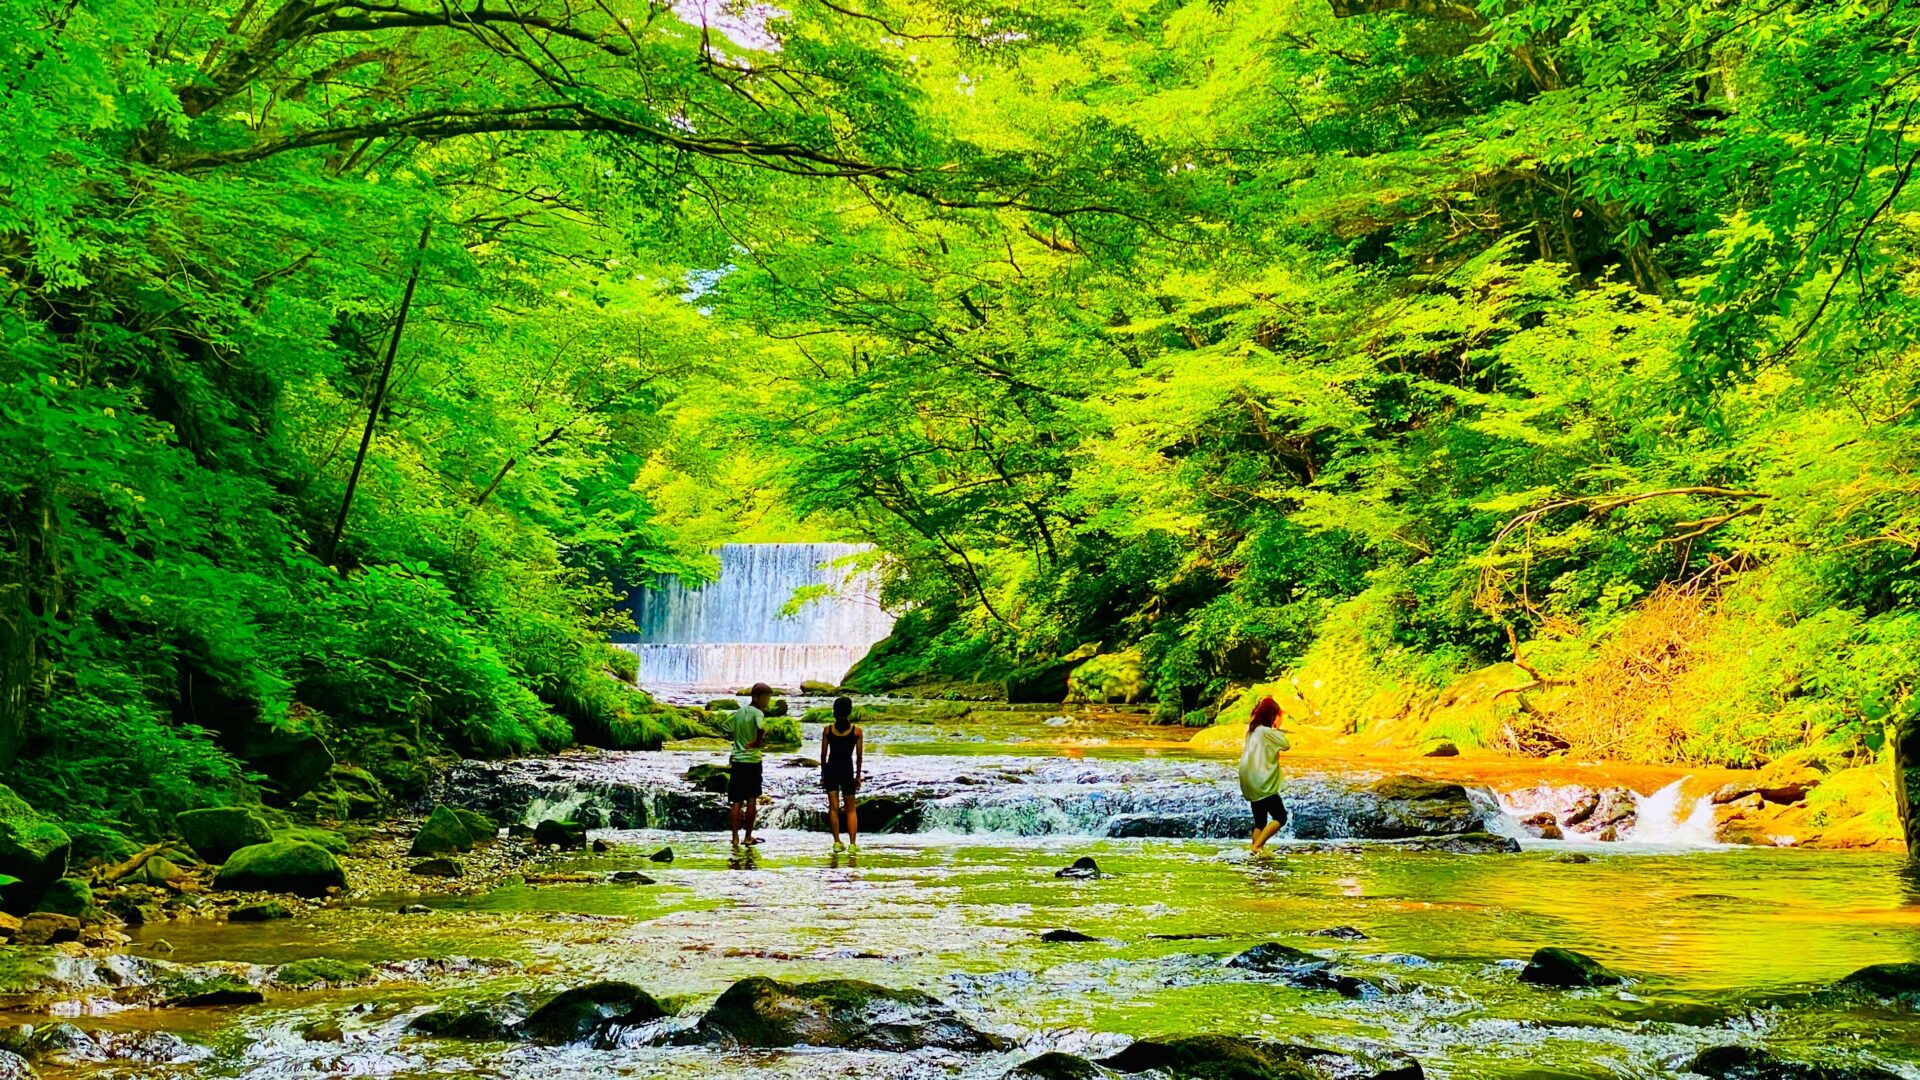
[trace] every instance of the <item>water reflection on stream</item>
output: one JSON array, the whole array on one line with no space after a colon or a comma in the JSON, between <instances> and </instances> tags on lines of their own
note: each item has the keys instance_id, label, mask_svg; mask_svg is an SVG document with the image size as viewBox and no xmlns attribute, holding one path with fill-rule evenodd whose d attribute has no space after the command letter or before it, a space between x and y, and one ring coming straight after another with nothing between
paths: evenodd
<instances>
[{"instance_id":1,"label":"water reflection on stream","mask_svg":"<svg viewBox=\"0 0 1920 1080\"><path fill-rule=\"evenodd\" d=\"M1899 856L1760 849L1595 853L1589 863L1560 861L1564 849L1545 844L1516 855L1453 855L1381 850L1315 850L1252 863L1229 841L932 833L868 837L858 859L828 855L821 834L774 830L750 862L734 859L718 833L601 832L614 851L576 857L552 869L645 872L656 884L509 885L476 897L424 897L431 914L397 914L413 897L388 897L276 925L168 924L147 933L171 941L174 961L485 956L517 962L508 975L475 974L443 983L270 996L265 1004L237 1010L136 1011L87 1020L90 1026L172 1029L218 1050L197 1065L43 1066L43 1076L537 1076L545 1080L607 1076L994 1077L1041 1050L1112 1051L1137 1036L1227 1031L1340 1048L1393 1048L1419 1057L1431 1077L1670 1076L1697 1049L1736 1042L1764 1044L1786 1057L1875 1064L1920 1079L1920 1017L1911 1010L1814 992L1867 963L1920 959L1920 897ZM706 1049L559 1049L434 1041L405 1033L406 1019L432 1002L524 990L543 994L599 976L632 980L691 1013L749 974L788 979L847 977L928 990L1024 1045L1006 1054L723 1053ZM1225 967L1222 960L1262 940L1313 950L1377 987L1356 1000ZM1586 951L1633 979L1625 990L1551 991L1518 983L1516 962L1547 943ZM1110 876L1094 881L1057 880L1055 869L1090 854ZM344 1042L309 1042L297 1032L320 1019L340 1023ZM914 769L962 768L962 762L924 759L935 747L913 744ZM1065 927L1099 940L1051 945L1038 935ZM1354 927L1364 939L1313 936L1332 927ZM664 844L677 852L671 864L645 858ZM1021 753L1002 736L994 753Z\"/></svg>"}]
</instances>

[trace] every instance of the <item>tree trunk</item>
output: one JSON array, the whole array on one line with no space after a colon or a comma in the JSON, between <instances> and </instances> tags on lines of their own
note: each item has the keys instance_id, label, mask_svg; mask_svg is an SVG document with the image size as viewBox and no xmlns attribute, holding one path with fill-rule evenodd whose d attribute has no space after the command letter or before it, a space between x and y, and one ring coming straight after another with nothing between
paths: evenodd
<instances>
[{"instance_id":1,"label":"tree trunk","mask_svg":"<svg viewBox=\"0 0 1920 1080\"><path fill-rule=\"evenodd\" d=\"M1889 730L1893 748L1894 792L1899 816L1910 860L1920 858L1920 715L1910 715Z\"/></svg>"}]
</instances>

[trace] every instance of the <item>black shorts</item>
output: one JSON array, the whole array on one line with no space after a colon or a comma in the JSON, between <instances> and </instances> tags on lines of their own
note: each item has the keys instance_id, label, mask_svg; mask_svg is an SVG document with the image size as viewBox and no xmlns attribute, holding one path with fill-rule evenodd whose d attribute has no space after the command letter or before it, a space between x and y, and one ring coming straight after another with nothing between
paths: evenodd
<instances>
[{"instance_id":1,"label":"black shorts","mask_svg":"<svg viewBox=\"0 0 1920 1080\"><path fill-rule=\"evenodd\" d=\"M757 801L763 791L763 762L730 762L727 793L729 801L733 803L743 803Z\"/></svg>"},{"instance_id":2,"label":"black shorts","mask_svg":"<svg viewBox=\"0 0 1920 1080\"><path fill-rule=\"evenodd\" d=\"M1270 817L1276 825L1284 826L1288 818L1288 814L1280 795L1276 794L1251 803L1255 831L1264 828Z\"/></svg>"},{"instance_id":3,"label":"black shorts","mask_svg":"<svg viewBox=\"0 0 1920 1080\"><path fill-rule=\"evenodd\" d=\"M842 774L830 775L823 775L822 780L823 789L829 793L837 792L846 798L852 798L858 790L859 784L857 777Z\"/></svg>"}]
</instances>

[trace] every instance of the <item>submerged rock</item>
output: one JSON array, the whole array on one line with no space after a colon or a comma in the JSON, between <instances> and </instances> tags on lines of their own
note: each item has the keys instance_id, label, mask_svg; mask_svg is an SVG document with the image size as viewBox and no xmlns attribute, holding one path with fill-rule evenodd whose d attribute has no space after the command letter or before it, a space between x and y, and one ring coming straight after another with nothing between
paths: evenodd
<instances>
[{"instance_id":1,"label":"submerged rock","mask_svg":"<svg viewBox=\"0 0 1920 1080\"><path fill-rule=\"evenodd\" d=\"M613 1028L640 1024L664 1018L668 1013L655 998L638 986L621 981L602 981L564 991L541 1006L514 1030L516 1034L541 1044L556 1045L600 1039Z\"/></svg>"},{"instance_id":2,"label":"submerged rock","mask_svg":"<svg viewBox=\"0 0 1920 1080\"><path fill-rule=\"evenodd\" d=\"M1358 928L1343 925L1311 931L1305 936L1331 938L1343 940L1368 940L1369 936Z\"/></svg>"},{"instance_id":3,"label":"submerged rock","mask_svg":"<svg viewBox=\"0 0 1920 1080\"><path fill-rule=\"evenodd\" d=\"M1684 1071L1719 1080L1900 1080L1896 1073L1869 1066L1831 1066L1784 1060L1763 1049L1745 1046L1728 1045L1705 1049L1686 1063Z\"/></svg>"},{"instance_id":4,"label":"submerged rock","mask_svg":"<svg viewBox=\"0 0 1920 1080\"><path fill-rule=\"evenodd\" d=\"M1586 864L1592 862L1592 857L1584 853L1576 852L1566 852L1553 857L1550 861L1557 863L1570 864Z\"/></svg>"},{"instance_id":5,"label":"submerged rock","mask_svg":"<svg viewBox=\"0 0 1920 1080\"><path fill-rule=\"evenodd\" d=\"M289 918L290 913L285 904L276 899L259 903L244 905L232 909L227 916L228 922L263 922Z\"/></svg>"},{"instance_id":6,"label":"submerged rock","mask_svg":"<svg viewBox=\"0 0 1920 1080\"><path fill-rule=\"evenodd\" d=\"M1101 1070L1092 1061L1076 1055L1055 1051L1050 1051L1016 1066L1004 1075L1003 1080L1093 1080L1101 1075Z\"/></svg>"},{"instance_id":7,"label":"submerged rock","mask_svg":"<svg viewBox=\"0 0 1920 1080\"><path fill-rule=\"evenodd\" d=\"M345 888L345 872L336 858L322 847L306 842L281 840L245 847L232 854L215 878L214 887L239 891L263 891L286 892L308 897L324 895L329 888Z\"/></svg>"},{"instance_id":8,"label":"submerged rock","mask_svg":"<svg viewBox=\"0 0 1920 1080\"><path fill-rule=\"evenodd\" d=\"M1295 988L1332 991L1344 997L1356 998L1377 987L1368 981L1336 971L1331 962L1308 952L1277 943L1261 943L1227 960L1227 967L1280 976L1289 985Z\"/></svg>"},{"instance_id":9,"label":"submerged rock","mask_svg":"<svg viewBox=\"0 0 1920 1080\"><path fill-rule=\"evenodd\" d=\"M655 880L644 874L636 871L616 871L609 875L609 880L616 883L628 884L649 885L656 884Z\"/></svg>"},{"instance_id":10,"label":"submerged rock","mask_svg":"<svg viewBox=\"0 0 1920 1080\"><path fill-rule=\"evenodd\" d=\"M1618 985L1624 982L1624 978L1593 959L1577 951L1558 947L1547 947L1537 950L1519 977L1521 981L1539 985L1559 987L1596 987Z\"/></svg>"},{"instance_id":11,"label":"submerged rock","mask_svg":"<svg viewBox=\"0 0 1920 1080\"><path fill-rule=\"evenodd\" d=\"M797 984L782 983L765 977L753 977L734 983L719 998L691 1034L694 1040L730 1043L747 1047L767 1048L803 1045L849 1049L904 1051L929 1048L982 1053L1003 1048L1001 1040L970 1025L945 1003L917 990L899 990L853 980L826 980Z\"/></svg>"},{"instance_id":12,"label":"submerged rock","mask_svg":"<svg viewBox=\"0 0 1920 1080\"><path fill-rule=\"evenodd\" d=\"M182 812L175 816L175 822L186 842L202 858L213 863L224 863L232 854L242 848L269 842L273 839L272 832L264 820L250 809L243 807L216 807Z\"/></svg>"},{"instance_id":13,"label":"submerged rock","mask_svg":"<svg viewBox=\"0 0 1920 1080\"><path fill-rule=\"evenodd\" d=\"M1094 859L1088 856L1084 856L1077 859L1068 866L1056 872L1054 877L1065 879L1097 879L1103 875Z\"/></svg>"}]
</instances>

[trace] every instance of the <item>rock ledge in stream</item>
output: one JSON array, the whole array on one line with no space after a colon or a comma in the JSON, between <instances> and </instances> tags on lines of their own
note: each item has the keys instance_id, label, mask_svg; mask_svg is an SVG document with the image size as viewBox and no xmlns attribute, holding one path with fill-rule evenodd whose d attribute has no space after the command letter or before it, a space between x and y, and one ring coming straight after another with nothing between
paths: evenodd
<instances>
[{"instance_id":1,"label":"rock ledge in stream","mask_svg":"<svg viewBox=\"0 0 1920 1080\"><path fill-rule=\"evenodd\" d=\"M1102 1075L1098 1066L1084 1057L1057 1051L1050 1051L1020 1064L1005 1074L1002 1080L1093 1080Z\"/></svg>"},{"instance_id":2,"label":"rock ledge in stream","mask_svg":"<svg viewBox=\"0 0 1920 1080\"><path fill-rule=\"evenodd\" d=\"M1379 991L1379 987L1368 981L1336 971L1330 962L1311 953L1277 943L1261 943L1227 960L1227 967L1280 976L1287 984L1296 988L1333 991L1344 997L1355 998L1363 996L1369 990Z\"/></svg>"},{"instance_id":3,"label":"rock ledge in stream","mask_svg":"<svg viewBox=\"0 0 1920 1080\"><path fill-rule=\"evenodd\" d=\"M1179 1080L1421 1080L1425 1073L1413 1058L1398 1056L1375 1060L1314 1048L1264 1043L1222 1035L1197 1035L1161 1041L1143 1040L1096 1064L1118 1072L1137 1073L1154 1070Z\"/></svg>"},{"instance_id":4,"label":"rock ledge in stream","mask_svg":"<svg viewBox=\"0 0 1920 1080\"><path fill-rule=\"evenodd\" d=\"M1869 1066L1826 1066L1781 1059L1764 1050L1747 1046L1727 1045L1702 1050L1684 1066L1684 1071L1719 1080L1900 1080L1895 1073Z\"/></svg>"},{"instance_id":5,"label":"rock ledge in stream","mask_svg":"<svg viewBox=\"0 0 1920 1080\"><path fill-rule=\"evenodd\" d=\"M1003 1041L964 1022L950 1006L920 991L893 989L855 980L825 980L791 985L763 977L753 977L735 983L719 997L697 1026L678 1041L729 1043L754 1048L801 1046L900 1051L930 1048L982 1053L1004 1048Z\"/></svg>"},{"instance_id":6,"label":"rock ledge in stream","mask_svg":"<svg viewBox=\"0 0 1920 1080\"><path fill-rule=\"evenodd\" d=\"M1879 997L1909 1000L1920 1000L1920 962L1877 964L1862 968L1840 980L1838 987L1844 990L1861 990Z\"/></svg>"},{"instance_id":7,"label":"rock ledge in stream","mask_svg":"<svg viewBox=\"0 0 1920 1080\"><path fill-rule=\"evenodd\" d=\"M1519 977L1521 981L1540 985L1566 988L1611 986L1623 983L1625 979L1590 957L1573 950L1556 947L1546 947L1537 950Z\"/></svg>"}]
</instances>

